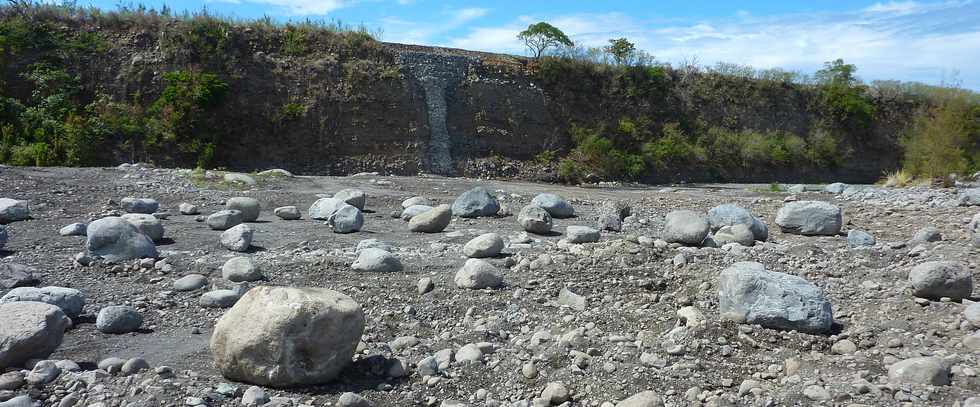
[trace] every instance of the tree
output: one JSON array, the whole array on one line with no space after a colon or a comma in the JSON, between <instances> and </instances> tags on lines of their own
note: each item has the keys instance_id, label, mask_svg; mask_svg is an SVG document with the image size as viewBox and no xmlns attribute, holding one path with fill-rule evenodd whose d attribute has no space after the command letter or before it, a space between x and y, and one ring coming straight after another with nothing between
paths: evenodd
<instances>
[{"instance_id":1,"label":"tree","mask_svg":"<svg viewBox=\"0 0 980 407\"><path fill-rule=\"evenodd\" d=\"M632 65L636 56L636 49L635 44L631 43L625 38L609 39L610 45L605 48L611 54L616 62L621 65Z\"/></svg>"},{"instance_id":2,"label":"tree","mask_svg":"<svg viewBox=\"0 0 980 407\"><path fill-rule=\"evenodd\" d=\"M562 46L571 47L575 45L561 30L545 22L538 23L529 25L527 29L519 33L517 37L524 42L528 49L534 53L536 58L540 58L546 49L553 47L557 47Z\"/></svg>"},{"instance_id":3,"label":"tree","mask_svg":"<svg viewBox=\"0 0 980 407\"><path fill-rule=\"evenodd\" d=\"M858 80L855 75L857 69L855 65L851 64L845 64L841 58L834 61L825 62L824 69L817 71L816 78L819 83L826 85L833 85L850 87L858 84Z\"/></svg>"}]
</instances>

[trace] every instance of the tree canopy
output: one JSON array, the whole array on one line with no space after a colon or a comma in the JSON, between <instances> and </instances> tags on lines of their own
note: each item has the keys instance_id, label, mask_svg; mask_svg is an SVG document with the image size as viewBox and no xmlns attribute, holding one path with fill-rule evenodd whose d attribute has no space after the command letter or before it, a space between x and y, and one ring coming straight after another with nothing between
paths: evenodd
<instances>
[{"instance_id":1,"label":"tree canopy","mask_svg":"<svg viewBox=\"0 0 980 407\"><path fill-rule=\"evenodd\" d=\"M568 36L559 29L545 22L541 22L529 25L527 29L518 34L518 38L523 41L529 50L534 53L535 58L540 58L543 53L549 48L563 46L570 47L575 45L568 37Z\"/></svg>"},{"instance_id":2,"label":"tree canopy","mask_svg":"<svg viewBox=\"0 0 980 407\"><path fill-rule=\"evenodd\" d=\"M605 48L613 57L616 62L621 65L632 65L636 55L636 49L635 44L632 43L625 38L609 39L610 45Z\"/></svg>"}]
</instances>

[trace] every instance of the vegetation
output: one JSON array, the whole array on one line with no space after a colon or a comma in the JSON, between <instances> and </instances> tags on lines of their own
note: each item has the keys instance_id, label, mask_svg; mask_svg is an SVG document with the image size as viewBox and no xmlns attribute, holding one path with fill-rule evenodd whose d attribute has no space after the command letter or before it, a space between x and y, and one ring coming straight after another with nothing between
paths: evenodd
<instances>
[{"instance_id":1,"label":"vegetation","mask_svg":"<svg viewBox=\"0 0 980 407\"><path fill-rule=\"evenodd\" d=\"M904 168L911 174L926 177L945 177L951 174L960 174L980 170L980 99L976 93L955 89L948 89L942 93L938 104L917 114L913 124L907 135L902 139L902 144L905 149Z\"/></svg>"},{"instance_id":2,"label":"vegetation","mask_svg":"<svg viewBox=\"0 0 980 407\"><path fill-rule=\"evenodd\" d=\"M526 29L518 34L517 38L524 42L528 49L534 53L535 58L540 58L548 48L571 47L575 44L561 30L545 22L540 22L531 25Z\"/></svg>"}]
</instances>

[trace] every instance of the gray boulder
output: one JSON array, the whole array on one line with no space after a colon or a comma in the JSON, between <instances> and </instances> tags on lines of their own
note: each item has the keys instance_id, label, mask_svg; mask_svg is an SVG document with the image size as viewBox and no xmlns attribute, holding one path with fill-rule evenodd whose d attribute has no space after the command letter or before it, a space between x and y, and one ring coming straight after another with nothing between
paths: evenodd
<instances>
[{"instance_id":1,"label":"gray boulder","mask_svg":"<svg viewBox=\"0 0 980 407\"><path fill-rule=\"evenodd\" d=\"M943 240L942 235L938 228L932 226L928 226L918 230L913 236L911 240L914 243L924 243L935 242Z\"/></svg>"},{"instance_id":2,"label":"gray boulder","mask_svg":"<svg viewBox=\"0 0 980 407\"><path fill-rule=\"evenodd\" d=\"M437 206L430 210L412 217L408 224L412 232L431 233L438 233L443 231L451 222L453 213L449 205L443 205Z\"/></svg>"},{"instance_id":3,"label":"gray boulder","mask_svg":"<svg viewBox=\"0 0 980 407\"><path fill-rule=\"evenodd\" d=\"M664 405L663 399L654 391L647 390L634 395L615 404L615 407L663 407Z\"/></svg>"},{"instance_id":4,"label":"gray boulder","mask_svg":"<svg viewBox=\"0 0 980 407\"><path fill-rule=\"evenodd\" d=\"M663 235L663 239L669 243L679 243L687 245L700 245L708 234L710 230L707 220L704 216L696 212L688 210L678 210L670 212L666 217Z\"/></svg>"},{"instance_id":5,"label":"gray boulder","mask_svg":"<svg viewBox=\"0 0 980 407\"><path fill-rule=\"evenodd\" d=\"M585 226L573 226L575 225L566 227L566 240L570 243L589 243L598 242L600 239L600 231L593 228Z\"/></svg>"},{"instance_id":6,"label":"gray boulder","mask_svg":"<svg viewBox=\"0 0 980 407\"><path fill-rule=\"evenodd\" d=\"M222 267L222 277L227 280L238 283L243 282L261 281L264 277L261 270L252 257L238 256L230 259L225 262Z\"/></svg>"},{"instance_id":7,"label":"gray boulder","mask_svg":"<svg viewBox=\"0 0 980 407\"><path fill-rule=\"evenodd\" d=\"M731 226L724 226L717 231L712 237L715 243L719 246L723 246L729 243L736 243L743 246L750 247L755 244L755 236L748 226L744 224L736 224Z\"/></svg>"},{"instance_id":8,"label":"gray boulder","mask_svg":"<svg viewBox=\"0 0 980 407\"><path fill-rule=\"evenodd\" d=\"M778 210L775 222L785 233L805 235L835 235L840 232L842 224L842 212L840 208L832 204L820 201L798 201L787 203Z\"/></svg>"},{"instance_id":9,"label":"gray boulder","mask_svg":"<svg viewBox=\"0 0 980 407\"><path fill-rule=\"evenodd\" d=\"M339 200L357 208L359 210L363 210L366 203L366 196L364 192L358 189L348 188L337 192L332 198Z\"/></svg>"},{"instance_id":10,"label":"gray boulder","mask_svg":"<svg viewBox=\"0 0 980 407\"><path fill-rule=\"evenodd\" d=\"M406 209L412 206L420 205L425 206L431 206L431 202L427 199L423 197L417 196L415 197L409 198L405 200L401 203L402 209Z\"/></svg>"},{"instance_id":11,"label":"gray boulder","mask_svg":"<svg viewBox=\"0 0 980 407\"><path fill-rule=\"evenodd\" d=\"M252 186L256 185L256 180L252 177L246 174L240 173L227 173L222 176L225 183L238 184L248 186Z\"/></svg>"},{"instance_id":12,"label":"gray boulder","mask_svg":"<svg viewBox=\"0 0 980 407\"><path fill-rule=\"evenodd\" d=\"M969 189L962 189L958 190L959 200L959 205L964 206L980 206L980 188L973 188Z\"/></svg>"},{"instance_id":13,"label":"gray boulder","mask_svg":"<svg viewBox=\"0 0 980 407\"><path fill-rule=\"evenodd\" d=\"M897 383L908 383L922 385L943 386L950 385L950 367L941 359L937 357L916 357L904 360L892 364L888 369L888 377L890 382Z\"/></svg>"},{"instance_id":14,"label":"gray boulder","mask_svg":"<svg viewBox=\"0 0 980 407\"><path fill-rule=\"evenodd\" d=\"M301 219L301 213L296 206L282 206L274 209L274 214L281 219L286 220L297 220Z\"/></svg>"},{"instance_id":15,"label":"gray boulder","mask_svg":"<svg viewBox=\"0 0 980 407\"><path fill-rule=\"evenodd\" d=\"M0 198L0 224L5 224L13 222L27 220L30 216L30 209L28 201L22 200L18 200L7 198Z\"/></svg>"},{"instance_id":16,"label":"gray boulder","mask_svg":"<svg viewBox=\"0 0 980 407\"><path fill-rule=\"evenodd\" d=\"M487 217L496 215L500 211L500 206L495 197L482 187L476 187L461 194L454 202L452 206L452 214L464 218Z\"/></svg>"},{"instance_id":17,"label":"gray boulder","mask_svg":"<svg viewBox=\"0 0 980 407\"><path fill-rule=\"evenodd\" d=\"M870 234L864 231L860 230L849 230L847 237L848 247L850 248L873 247L876 243L876 239Z\"/></svg>"},{"instance_id":18,"label":"gray boulder","mask_svg":"<svg viewBox=\"0 0 980 407\"><path fill-rule=\"evenodd\" d=\"M202 288L207 285L208 280L205 276L198 274L189 274L174 281L173 288L175 291L184 292L193 291Z\"/></svg>"},{"instance_id":19,"label":"gray boulder","mask_svg":"<svg viewBox=\"0 0 980 407\"><path fill-rule=\"evenodd\" d=\"M60 346L66 329L70 327L71 322L61 309L53 305L37 302L13 302L9 303L0 303L0 370L12 367L19 367L31 359L45 359Z\"/></svg>"},{"instance_id":20,"label":"gray boulder","mask_svg":"<svg viewBox=\"0 0 980 407\"><path fill-rule=\"evenodd\" d=\"M181 203L178 207L178 211L183 215L196 215L200 213L199 208L195 205L188 203Z\"/></svg>"},{"instance_id":21,"label":"gray boulder","mask_svg":"<svg viewBox=\"0 0 980 407\"><path fill-rule=\"evenodd\" d=\"M751 262L739 262L722 271L719 280L719 312L723 317L744 323L761 325L768 328L798 331L808 333L825 333L830 331L833 321L831 305L819 288L799 277L783 273L767 271L763 264Z\"/></svg>"},{"instance_id":22,"label":"gray boulder","mask_svg":"<svg viewBox=\"0 0 980 407\"><path fill-rule=\"evenodd\" d=\"M327 221L335 233L345 234L360 231L363 226L364 218L361 210L351 205L345 204L332 213Z\"/></svg>"},{"instance_id":23,"label":"gray boulder","mask_svg":"<svg viewBox=\"0 0 980 407\"><path fill-rule=\"evenodd\" d=\"M39 284L39 279L32 269L24 265L13 263L2 263L0 266L0 289L6 290L21 287L27 287Z\"/></svg>"},{"instance_id":24,"label":"gray boulder","mask_svg":"<svg viewBox=\"0 0 980 407\"><path fill-rule=\"evenodd\" d=\"M137 213L128 213L121 215L122 218L137 228L142 233L155 242L161 241L164 236L164 227L161 221L153 215Z\"/></svg>"},{"instance_id":25,"label":"gray boulder","mask_svg":"<svg viewBox=\"0 0 980 407\"><path fill-rule=\"evenodd\" d=\"M401 213L400 219L404 221L409 221L417 215L427 212L434 207L423 205L414 205L404 209Z\"/></svg>"},{"instance_id":26,"label":"gray boulder","mask_svg":"<svg viewBox=\"0 0 980 407\"><path fill-rule=\"evenodd\" d=\"M157 258L157 250L151 238L142 233L129 222L120 217L107 217L91 222L87 227L86 249L89 255L101 257L107 262L111 263L141 258Z\"/></svg>"},{"instance_id":27,"label":"gray boulder","mask_svg":"<svg viewBox=\"0 0 980 407\"><path fill-rule=\"evenodd\" d=\"M32 398L28 395L19 395L8 400L0 403L0 407L38 407L41 403L35 403Z\"/></svg>"},{"instance_id":28,"label":"gray boulder","mask_svg":"<svg viewBox=\"0 0 980 407\"><path fill-rule=\"evenodd\" d=\"M840 194L844 192L847 187L847 184L837 182L828 185L824 187L824 192L835 194Z\"/></svg>"},{"instance_id":29,"label":"gray boulder","mask_svg":"<svg viewBox=\"0 0 980 407\"><path fill-rule=\"evenodd\" d=\"M520 212L518 216L518 221L524 230L531 233L540 234L547 234L552 232L552 219L550 215L547 211L540 207L532 204L524 207Z\"/></svg>"},{"instance_id":30,"label":"gray boulder","mask_svg":"<svg viewBox=\"0 0 980 407\"><path fill-rule=\"evenodd\" d=\"M631 208L625 201L604 201L600 206L598 212L597 229L602 230L606 230L618 232L622 231L623 220L631 214Z\"/></svg>"},{"instance_id":31,"label":"gray boulder","mask_svg":"<svg viewBox=\"0 0 980 407\"><path fill-rule=\"evenodd\" d=\"M226 289L220 289L207 292L199 298L199 303L202 307L209 308L230 308L240 299L241 295L240 293L234 290Z\"/></svg>"},{"instance_id":32,"label":"gray boulder","mask_svg":"<svg viewBox=\"0 0 980 407\"><path fill-rule=\"evenodd\" d=\"M135 308L128 306L108 306L101 309L98 314L96 322L96 327L100 332L110 334L123 334L137 331L142 325L143 321L143 317Z\"/></svg>"},{"instance_id":33,"label":"gray boulder","mask_svg":"<svg viewBox=\"0 0 980 407\"><path fill-rule=\"evenodd\" d=\"M308 213L309 218L317 220L327 220L335 212L347 203L340 200L332 198L320 198L309 208Z\"/></svg>"},{"instance_id":34,"label":"gray boulder","mask_svg":"<svg viewBox=\"0 0 980 407\"><path fill-rule=\"evenodd\" d=\"M455 275L454 282L458 288L469 289L495 288L501 286L503 282L502 277L497 273L497 269L491 264L481 259L468 259L462 268Z\"/></svg>"},{"instance_id":35,"label":"gray boulder","mask_svg":"<svg viewBox=\"0 0 980 407\"><path fill-rule=\"evenodd\" d=\"M375 405L367 399L355 393L349 392L345 392L339 397L337 402L336 407L375 407Z\"/></svg>"},{"instance_id":36,"label":"gray boulder","mask_svg":"<svg viewBox=\"0 0 980 407\"><path fill-rule=\"evenodd\" d=\"M221 233L220 238L220 242L223 247L229 250L237 252L245 252L250 248L254 235L254 231L249 225L243 224L239 224Z\"/></svg>"},{"instance_id":37,"label":"gray boulder","mask_svg":"<svg viewBox=\"0 0 980 407\"><path fill-rule=\"evenodd\" d=\"M0 225L0 248L2 248L6 245L8 238L8 233L5 226Z\"/></svg>"},{"instance_id":38,"label":"gray boulder","mask_svg":"<svg viewBox=\"0 0 980 407\"><path fill-rule=\"evenodd\" d=\"M123 210L128 213L134 213L153 214L159 210L159 203L155 199L147 198L126 197L120 201L120 205Z\"/></svg>"},{"instance_id":39,"label":"gray boulder","mask_svg":"<svg viewBox=\"0 0 980 407\"><path fill-rule=\"evenodd\" d=\"M504 247L504 241L497 233L488 233L476 237L472 239L463 246L463 254L470 258L486 258L496 256L500 254Z\"/></svg>"},{"instance_id":40,"label":"gray boulder","mask_svg":"<svg viewBox=\"0 0 980 407\"><path fill-rule=\"evenodd\" d=\"M552 217L558 219L574 217L574 207L563 198L555 194L549 193L542 193L534 197L531 202L531 205L536 205L546 210Z\"/></svg>"},{"instance_id":41,"label":"gray boulder","mask_svg":"<svg viewBox=\"0 0 980 407\"><path fill-rule=\"evenodd\" d=\"M221 210L208 216L206 220L207 225L213 230L226 230L243 223L243 216L241 211L235 210Z\"/></svg>"},{"instance_id":42,"label":"gray boulder","mask_svg":"<svg viewBox=\"0 0 980 407\"><path fill-rule=\"evenodd\" d=\"M239 210L242 214L242 222L255 222L259 217L261 213L261 204L255 198L247 197L233 197L226 201L225 210Z\"/></svg>"},{"instance_id":43,"label":"gray boulder","mask_svg":"<svg viewBox=\"0 0 980 407\"><path fill-rule=\"evenodd\" d=\"M360 306L352 299L344 294L323 288L256 287L249 291L217 321L210 343L210 349L217 368L226 378L252 384L274 387L290 387L330 383L351 361L356 347L362 336L365 320Z\"/></svg>"},{"instance_id":44,"label":"gray boulder","mask_svg":"<svg viewBox=\"0 0 980 407\"><path fill-rule=\"evenodd\" d=\"M351 266L353 270L364 272L396 272L401 271L403 267L399 259L390 252L377 248L367 248L360 251L357 258Z\"/></svg>"},{"instance_id":45,"label":"gray boulder","mask_svg":"<svg viewBox=\"0 0 980 407\"><path fill-rule=\"evenodd\" d=\"M787 188L787 192L794 194L797 194L802 193L806 191L806 186L802 184L796 184Z\"/></svg>"},{"instance_id":46,"label":"gray boulder","mask_svg":"<svg viewBox=\"0 0 980 407\"><path fill-rule=\"evenodd\" d=\"M960 263L951 261L934 261L920 264L912 268L908 277L913 289L913 295L918 297L936 299L947 297L957 300L970 297L973 289L972 273Z\"/></svg>"},{"instance_id":47,"label":"gray boulder","mask_svg":"<svg viewBox=\"0 0 980 407\"><path fill-rule=\"evenodd\" d=\"M62 227L59 231L59 235L64 236L85 236L87 227L86 223L73 223Z\"/></svg>"},{"instance_id":48,"label":"gray boulder","mask_svg":"<svg viewBox=\"0 0 980 407\"><path fill-rule=\"evenodd\" d=\"M707 214L708 222L712 232L716 232L724 226L733 226L738 224L747 225L754 235L754 240L765 241L768 239L768 228L765 223L755 216L748 210L733 204L723 204L710 209Z\"/></svg>"},{"instance_id":49,"label":"gray boulder","mask_svg":"<svg viewBox=\"0 0 980 407\"><path fill-rule=\"evenodd\" d=\"M80 291L75 289L62 287L49 286L40 288L30 287L23 287L15 288L0 298L0 303L5 303L23 301L28 301L46 303L59 307L68 317L75 318L81 314L85 303L85 297Z\"/></svg>"},{"instance_id":50,"label":"gray boulder","mask_svg":"<svg viewBox=\"0 0 980 407\"><path fill-rule=\"evenodd\" d=\"M373 239L368 239L362 240L358 243L356 247L355 252L359 253L360 251L371 248L380 249L389 252L393 252L394 248L390 243L382 241L381 240L372 238Z\"/></svg>"}]
</instances>

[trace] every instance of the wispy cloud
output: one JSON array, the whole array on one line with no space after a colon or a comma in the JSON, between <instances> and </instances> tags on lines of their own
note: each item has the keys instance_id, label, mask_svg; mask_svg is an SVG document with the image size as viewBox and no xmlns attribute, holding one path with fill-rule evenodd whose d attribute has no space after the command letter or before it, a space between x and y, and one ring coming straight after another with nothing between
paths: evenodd
<instances>
[{"instance_id":1,"label":"wispy cloud","mask_svg":"<svg viewBox=\"0 0 980 407\"><path fill-rule=\"evenodd\" d=\"M409 21L394 17L386 17L381 20L386 32L385 39L391 41L405 43L418 43L436 45L443 45L439 37L449 32L457 29L488 14L490 9L471 7L473 8L448 9L434 15L432 21Z\"/></svg>"},{"instance_id":2,"label":"wispy cloud","mask_svg":"<svg viewBox=\"0 0 980 407\"><path fill-rule=\"evenodd\" d=\"M353 3L353 0L212 0L219 2L237 4L244 2L270 5L276 7L284 14L294 16L324 15L328 14L336 10L347 6Z\"/></svg>"}]
</instances>

